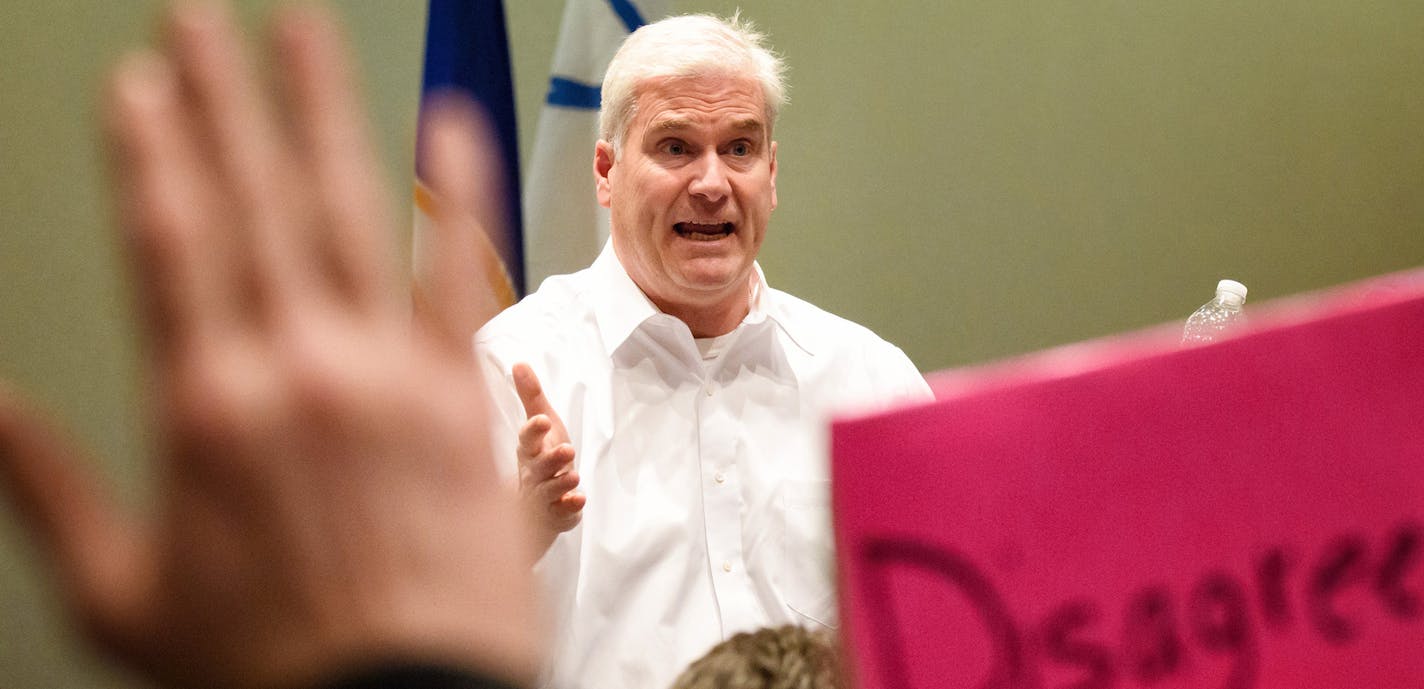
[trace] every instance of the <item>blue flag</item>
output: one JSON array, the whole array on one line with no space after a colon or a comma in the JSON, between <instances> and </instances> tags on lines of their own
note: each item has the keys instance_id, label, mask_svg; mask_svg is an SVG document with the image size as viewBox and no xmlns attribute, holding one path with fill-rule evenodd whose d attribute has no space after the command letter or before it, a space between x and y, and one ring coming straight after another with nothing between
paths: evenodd
<instances>
[{"instance_id":1,"label":"blue flag","mask_svg":"<svg viewBox=\"0 0 1424 689\"><path fill-rule=\"evenodd\" d=\"M529 288L548 276L572 272L586 267L598 254L609 235L609 213L596 202L592 167L600 101L600 88L608 62L632 30L667 15L669 0L567 0L553 61L548 93L539 117L525 181L524 212Z\"/></svg>"}]
</instances>

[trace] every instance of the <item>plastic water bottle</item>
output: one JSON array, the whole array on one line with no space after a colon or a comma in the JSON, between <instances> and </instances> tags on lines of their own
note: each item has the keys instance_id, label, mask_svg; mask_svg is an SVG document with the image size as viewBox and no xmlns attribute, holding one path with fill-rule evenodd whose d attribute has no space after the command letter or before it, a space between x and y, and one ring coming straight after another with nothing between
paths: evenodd
<instances>
[{"instance_id":1,"label":"plastic water bottle","mask_svg":"<svg viewBox=\"0 0 1424 689\"><path fill-rule=\"evenodd\" d=\"M1242 308L1246 299L1247 289L1242 283L1228 279L1222 279L1217 285L1215 298L1198 308L1187 320L1182 341L1183 345L1210 343L1222 338L1227 332L1241 325L1245 320Z\"/></svg>"}]
</instances>

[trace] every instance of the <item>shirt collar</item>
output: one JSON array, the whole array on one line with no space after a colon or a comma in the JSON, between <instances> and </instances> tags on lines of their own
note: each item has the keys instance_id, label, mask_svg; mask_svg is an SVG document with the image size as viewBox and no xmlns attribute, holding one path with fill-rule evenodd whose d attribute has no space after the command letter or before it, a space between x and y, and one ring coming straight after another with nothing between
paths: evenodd
<instances>
[{"instance_id":1,"label":"shirt collar","mask_svg":"<svg viewBox=\"0 0 1424 689\"><path fill-rule=\"evenodd\" d=\"M605 351L611 353L617 350L637 329L650 320L664 315L633 281L617 257L610 238L591 267L596 287L592 296L592 307ZM805 336L801 326L788 312L779 293L769 287L759 263L753 263L754 282L749 305L749 312L740 326L755 325L770 321L785 333L797 347L809 354L815 354L809 345L812 340Z\"/></svg>"},{"instance_id":2,"label":"shirt collar","mask_svg":"<svg viewBox=\"0 0 1424 689\"><path fill-rule=\"evenodd\" d=\"M615 254L610 238L590 268L594 278L594 289L591 295L591 304L605 351L611 353L617 350L640 325L661 313L628 275Z\"/></svg>"},{"instance_id":3,"label":"shirt collar","mask_svg":"<svg viewBox=\"0 0 1424 689\"><path fill-rule=\"evenodd\" d=\"M783 294L769 287L759 263L753 263L754 281L749 312L742 324L758 324L769 320L774 324L798 347L809 355L815 355L810 345L814 340L808 336L805 325L792 316L787 308L787 300Z\"/></svg>"}]
</instances>

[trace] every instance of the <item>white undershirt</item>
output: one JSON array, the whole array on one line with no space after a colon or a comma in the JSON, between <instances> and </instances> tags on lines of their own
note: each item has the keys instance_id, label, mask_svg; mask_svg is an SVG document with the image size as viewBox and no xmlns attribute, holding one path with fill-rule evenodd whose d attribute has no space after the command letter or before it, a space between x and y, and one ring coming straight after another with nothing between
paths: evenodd
<instances>
[{"instance_id":1,"label":"white undershirt","mask_svg":"<svg viewBox=\"0 0 1424 689\"><path fill-rule=\"evenodd\" d=\"M704 338L695 338L695 342L702 360L704 373L709 372L716 361L731 345L741 329L740 326L726 334L720 336Z\"/></svg>"}]
</instances>

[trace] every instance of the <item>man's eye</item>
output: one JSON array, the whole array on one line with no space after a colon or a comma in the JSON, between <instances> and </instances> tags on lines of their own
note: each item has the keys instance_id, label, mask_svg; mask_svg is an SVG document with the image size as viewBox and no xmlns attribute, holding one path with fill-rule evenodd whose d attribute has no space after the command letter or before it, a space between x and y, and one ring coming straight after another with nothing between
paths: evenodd
<instances>
[{"instance_id":1,"label":"man's eye","mask_svg":"<svg viewBox=\"0 0 1424 689\"><path fill-rule=\"evenodd\" d=\"M677 142L671 142L666 145L666 149L669 154L679 156L683 155L687 152L687 148L684 144Z\"/></svg>"},{"instance_id":2,"label":"man's eye","mask_svg":"<svg viewBox=\"0 0 1424 689\"><path fill-rule=\"evenodd\" d=\"M751 154L751 146L744 142L742 143L737 143L732 145L729 152L734 156L743 157Z\"/></svg>"}]
</instances>

